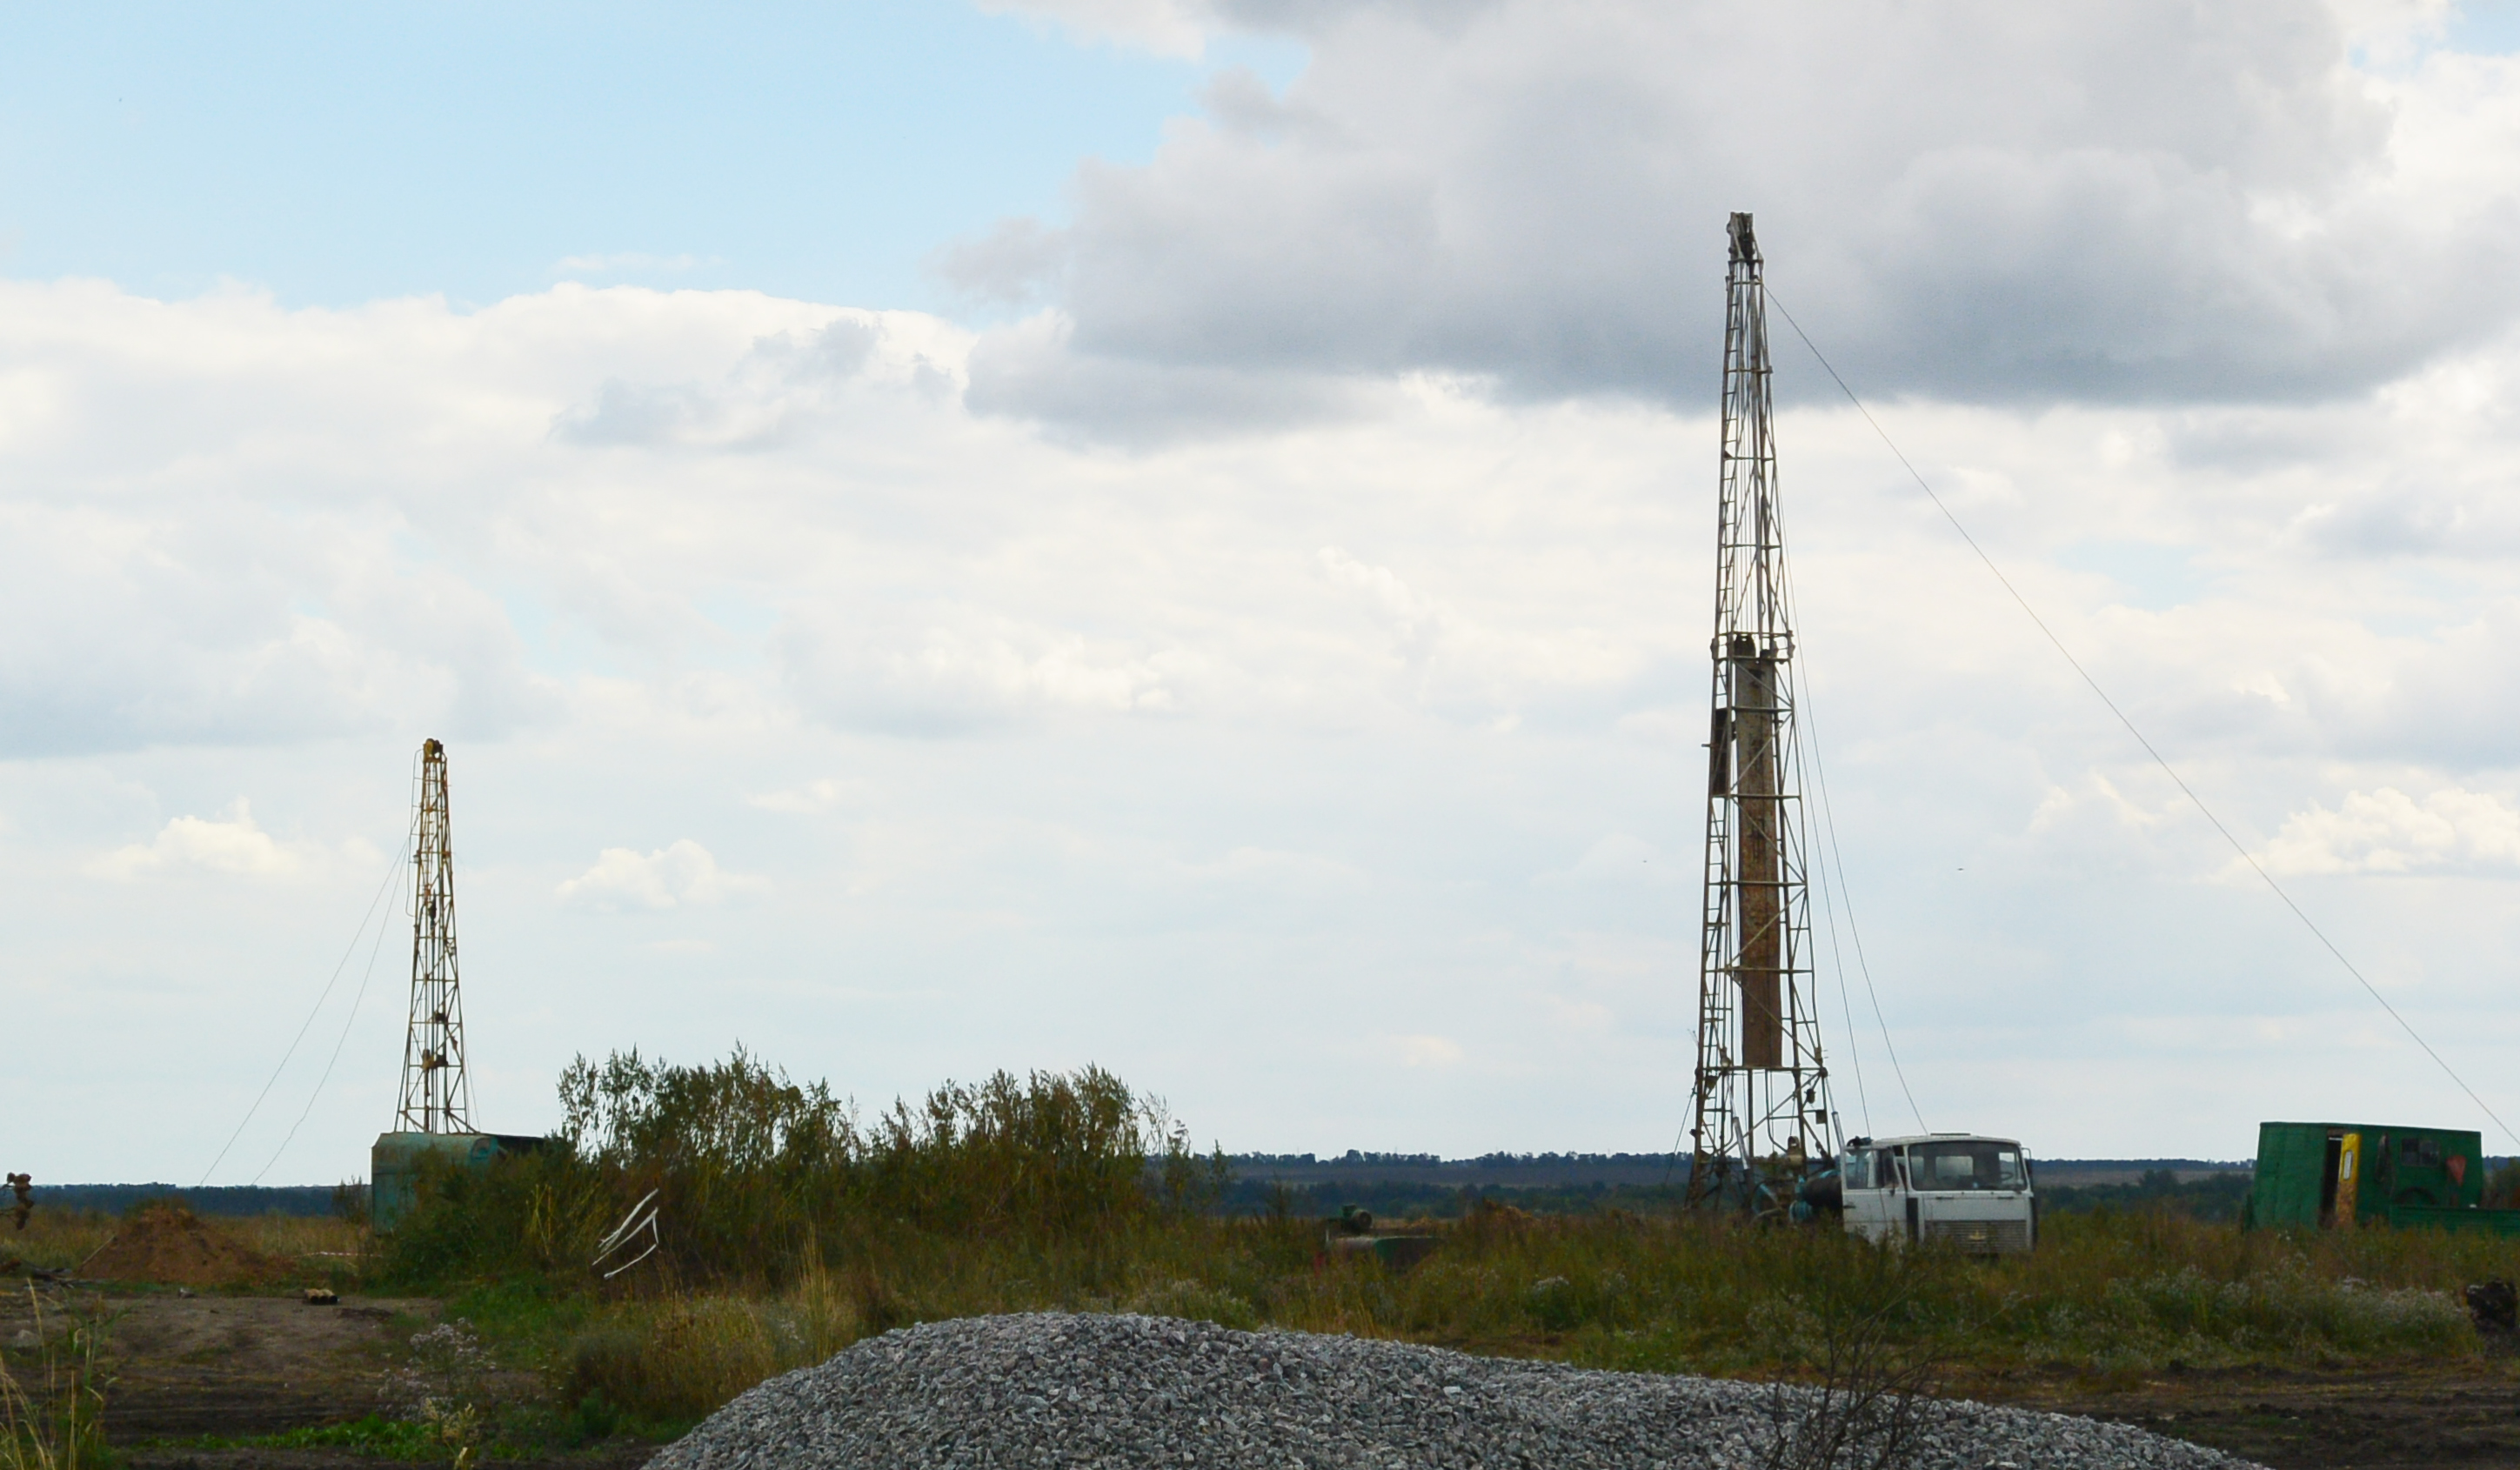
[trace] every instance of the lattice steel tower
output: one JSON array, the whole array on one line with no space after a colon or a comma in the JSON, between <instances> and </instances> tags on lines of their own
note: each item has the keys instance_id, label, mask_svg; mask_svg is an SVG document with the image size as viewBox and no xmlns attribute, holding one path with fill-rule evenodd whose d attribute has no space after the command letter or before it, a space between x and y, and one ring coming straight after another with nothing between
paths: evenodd
<instances>
[{"instance_id":1,"label":"lattice steel tower","mask_svg":"<svg viewBox=\"0 0 2520 1470\"><path fill-rule=\"evenodd\" d=\"M442 743L431 737L422 747L417 780L412 915L414 926L411 998L398 1124L405 1132L472 1133L459 985L446 762Z\"/></svg>"},{"instance_id":2,"label":"lattice steel tower","mask_svg":"<svg viewBox=\"0 0 2520 1470\"><path fill-rule=\"evenodd\" d=\"M1807 849L1790 664L1794 648L1783 537L1778 515L1762 264L1748 213L1731 215L1722 413L1717 581L1697 1055L1692 1090L1690 1203L1789 1208L1794 1183L1836 1153L1838 1141L1818 1028L1805 861Z\"/></svg>"}]
</instances>

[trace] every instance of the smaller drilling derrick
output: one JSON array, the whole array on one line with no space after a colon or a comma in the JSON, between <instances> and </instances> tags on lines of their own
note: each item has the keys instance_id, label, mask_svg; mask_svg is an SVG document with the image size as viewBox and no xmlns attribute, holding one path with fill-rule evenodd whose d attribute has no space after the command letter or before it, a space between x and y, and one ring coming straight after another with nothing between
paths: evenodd
<instances>
[{"instance_id":1,"label":"smaller drilling derrick","mask_svg":"<svg viewBox=\"0 0 2520 1470\"><path fill-rule=\"evenodd\" d=\"M1722 407L1714 633L1698 1040L1691 1099L1689 1204L1787 1210L1802 1179L1838 1149L1818 1020L1791 670L1795 648L1777 479L1762 261L1748 213L1732 215Z\"/></svg>"},{"instance_id":2,"label":"smaller drilling derrick","mask_svg":"<svg viewBox=\"0 0 2520 1470\"><path fill-rule=\"evenodd\" d=\"M441 741L431 738L422 748L417 783L412 914L414 930L410 1007L398 1122L402 1131L425 1134L468 1134L472 1132L459 982L446 759Z\"/></svg>"}]
</instances>

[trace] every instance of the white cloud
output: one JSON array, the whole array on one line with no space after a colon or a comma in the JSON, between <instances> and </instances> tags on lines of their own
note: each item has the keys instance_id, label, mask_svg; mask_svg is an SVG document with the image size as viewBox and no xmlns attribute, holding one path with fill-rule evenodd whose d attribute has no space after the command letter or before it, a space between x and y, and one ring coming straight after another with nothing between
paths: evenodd
<instances>
[{"instance_id":1,"label":"white cloud","mask_svg":"<svg viewBox=\"0 0 2520 1470\"><path fill-rule=\"evenodd\" d=\"M224 816L206 819L188 815L169 820L150 843L124 846L87 865L86 870L93 875L126 881L160 872L190 869L261 879L294 878L325 867L332 855L319 844L281 842L255 824L247 800L240 796Z\"/></svg>"},{"instance_id":2,"label":"white cloud","mask_svg":"<svg viewBox=\"0 0 2520 1470\"><path fill-rule=\"evenodd\" d=\"M1442 6L1385 3L1227 6L1238 21L1301 38L1313 62L1281 99L1244 72L1219 78L1201 119L1177 126L1145 166L1087 161L1073 179L1074 222L1057 231L1023 219L943 256L946 273L982 296L1058 306L1056 341L1027 327L991 335L972 367L982 405L1131 436L1149 419L1213 410L1118 384L1174 376L1244 384L1259 423L1285 413L1288 393L1335 403L1323 379L1422 370L1481 376L1521 396L1604 390L1697 402L1705 344L1718 340L1724 218L1733 208L1756 214L1778 295L1865 388L1997 401L2311 399L2371 388L2445 352L2492 339L2520 310L2520 272L2502 244L2520 216L2520 63L2385 46L2431 23L2418 13L2354 20L2281 0L2198 7L2167 1L1827 11L1530 0ZM1111 6L1055 7L1079 26ZM1779 380L1787 392L1826 385L1801 373Z\"/></svg>"},{"instance_id":3,"label":"white cloud","mask_svg":"<svg viewBox=\"0 0 2520 1470\"><path fill-rule=\"evenodd\" d=\"M823 778L808 781L798 786L751 796L746 799L748 805L763 810L792 814L809 815L826 811L844 802L863 798L867 790L862 782Z\"/></svg>"},{"instance_id":4,"label":"white cloud","mask_svg":"<svg viewBox=\"0 0 2520 1470\"><path fill-rule=\"evenodd\" d=\"M1598 884L1664 887L1675 884L1693 885L1702 880L1702 873L1689 864L1674 862L1653 844L1626 833L1613 832L1595 840L1568 870L1544 874L1539 881L1550 884Z\"/></svg>"},{"instance_id":5,"label":"white cloud","mask_svg":"<svg viewBox=\"0 0 2520 1470\"><path fill-rule=\"evenodd\" d=\"M1080 42L1109 41L1140 48L1157 55L1195 58L1202 54L1208 34L1216 23L1212 6L1199 0L976 0L983 13L1027 15L1052 23Z\"/></svg>"},{"instance_id":6,"label":"white cloud","mask_svg":"<svg viewBox=\"0 0 2520 1470\"><path fill-rule=\"evenodd\" d=\"M629 910L664 911L680 907L712 905L766 888L766 878L724 871L706 848L689 839L680 839L663 849L643 855L629 848L604 848L592 869L559 885L556 895L563 902L610 912Z\"/></svg>"},{"instance_id":7,"label":"white cloud","mask_svg":"<svg viewBox=\"0 0 2520 1470\"><path fill-rule=\"evenodd\" d=\"M2103 814L2116 825L2138 830L2157 826L2171 815L2186 810L2184 798L2172 793L2163 793L2166 803L2163 810L2149 810L2129 799L2108 776L2098 771L2089 771L2072 786L2052 785L2030 816L2028 830L2036 834L2084 823L2093 814Z\"/></svg>"},{"instance_id":8,"label":"white cloud","mask_svg":"<svg viewBox=\"0 0 2520 1470\"><path fill-rule=\"evenodd\" d=\"M880 1096L1004 1066L1104 1060L1235 1146L1664 1147L1696 972L1691 901L1650 886L1531 877L1580 862L1606 878L1661 853L1694 885L1703 796L1713 433L1706 407L1531 401L1437 375L1374 379L1334 416L1103 446L972 411L967 333L931 319L721 291L560 289L464 313L426 300L322 312L234 294L158 303L88 282L1 287L0 535L1 852L25 897L0 958L10 1002L156 1056L259 1045L239 1011L296 1013L307 998L256 969L272 933L302 938L320 979L354 918L320 882L98 884L80 867L139 836L156 873L192 862L164 819L248 789L273 828L399 833L411 748L425 733L453 741L469 982L513 1010L482 1051L530 1072L613 1038L699 1056L740 1040ZM2499 947L2509 861L2426 791L2510 792L2520 681L2520 421L2500 407L2520 347L2502 338L2365 398L2328 406L1984 409L1919 399L1881 406L1883 422L1937 482L1978 487L1961 512L2025 593L2198 787L2229 814L2302 812L2309 792L2398 790L2461 833L2439 859L2412 822L2328 841L2340 880L2316 886L2320 919L2360 959L2403 950L2477 1047L2520 1019L2461 957ZM1799 407L1780 421L1809 690L1872 968L1928 1115L2000 1091L2050 1149L2244 1151L2256 1094L2232 1083L2236 1143L2213 1115L2095 1113L2076 1087L2164 1036L2246 1037L2314 1008L2281 943L2223 944L2270 901L2196 879L2229 860L1849 415ZM629 935L595 961L565 906L668 911L701 923L756 877L713 959ZM633 822L742 846L742 877L680 846L584 852ZM2185 571L2157 585L2090 550L2132 546ZM2297 1051L2221 1074L2279 1089ZM2096 1057L2013 1078L1986 1058ZM721 962L734 982L694 999L689 968ZM2357 880L2385 850L2408 865L2387 883Z\"/></svg>"},{"instance_id":9,"label":"white cloud","mask_svg":"<svg viewBox=\"0 0 2520 1470\"><path fill-rule=\"evenodd\" d=\"M2278 833L2254 856L2270 870L2279 873L2407 873L2422 869L2505 869L2520 865L2520 811L2500 796L2454 787L2438 788L2419 801L2393 786L2348 793L2334 810L2318 805L2287 818Z\"/></svg>"},{"instance_id":10,"label":"white cloud","mask_svg":"<svg viewBox=\"0 0 2520 1470\"><path fill-rule=\"evenodd\" d=\"M1177 707L1182 697L1174 683L1192 661L1179 653L1005 618L978 617L957 610L950 619L925 626L876 623L842 613L791 618L782 640L782 655L800 701L839 726L917 735L959 735L1002 728L1033 716L1063 711L1158 713Z\"/></svg>"},{"instance_id":11,"label":"white cloud","mask_svg":"<svg viewBox=\"0 0 2520 1470\"><path fill-rule=\"evenodd\" d=\"M1459 1043L1447 1037L1432 1035L1408 1035L1394 1038L1395 1049L1401 1065L1411 1068L1445 1069L1459 1066L1465 1058L1466 1052Z\"/></svg>"},{"instance_id":12,"label":"white cloud","mask_svg":"<svg viewBox=\"0 0 2520 1470\"><path fill-rule=\"evenodd\" d=\"M641 252L571 254L555 262L555 273L603 275L628 273L678 272L726 263L719 256L704 257L687 253L662 255Z\"/></svg>"},{"instance_id":13,"label":"white cloud","mask_svg":"<svg viewBox=\"0 0 2520 1470\"><path fill-rule=\"evenodd\" d=\"M1191 874L1199 879L1229 883L1337 890L1359 888L1367 882L1367 875L1349 863L1319 854L1282 851L1244 846L1232 849L1219 862L1189 865Z\"/></svg>"}]
</instances>

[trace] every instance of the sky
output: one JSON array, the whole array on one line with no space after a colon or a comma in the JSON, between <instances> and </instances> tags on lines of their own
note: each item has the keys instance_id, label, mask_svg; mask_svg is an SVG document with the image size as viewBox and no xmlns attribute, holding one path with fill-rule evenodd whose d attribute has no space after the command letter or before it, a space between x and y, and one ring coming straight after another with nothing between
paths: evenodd
<instances>
[{"instance_id":1,"label":"sky","mask_svg":"<svg viewBox=\"0 0 2520 1470\"><path fill-rule=\"evenodd\" d=\"M359 1177L396 1103L409 948L404 842L420 741L447 742L475 1125L517 1134L553 1127L560 1069L618 1049L699 1063L738 1047L877 1109L949 1079L1103 1064L1228 1151L1662 1151L1683 1134L1693 1047L1726 214L1754 212L1774 293L2031 605L2230 832L2228 842L2098 700L1779 321L1778 431L1812 740L1837 856L1818 980L1840 1109L1858 1132L1997 1131L2048 1157L2248 1157L2259 1120L2318 1117L2470 1127L2520 1152L2514 884L2520 881L2520 5L2391 0L1754 8L1555 0L998 0L810 7L162 6L91 14L0 1L0 1019L12 1080L0 1162L44 1181L321 1182ZM2249 869L2264 867L2469 1089L2452 1080Z\"/></svg>"}]
</instances>

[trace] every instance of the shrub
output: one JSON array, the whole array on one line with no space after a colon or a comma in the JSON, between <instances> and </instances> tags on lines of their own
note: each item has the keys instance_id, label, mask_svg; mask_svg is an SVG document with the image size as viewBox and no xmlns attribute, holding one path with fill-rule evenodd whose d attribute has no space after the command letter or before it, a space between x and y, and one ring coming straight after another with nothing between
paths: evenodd
<instances>
[{"instance_id":1,"label":"shrub","mask_svg":"<svg viewBox=\"0 0 2520 1470\"><path fill-rule=\"evenodd\" d=\"M1109 1240L1150 1221L1194 1213L1214 1198L1226 1170L1221 1154L1200 1162L1159 1104L1099 1068L1016 1078L1003 1071L974 1086L946 1083L915 1108L901 1101L868 1127L823 1084L799 1085L740 1049L724 1062L691 1068L615 1052L601 1066L579 1057L560 1079L564 1124L550 1148L499 1158L482 1171L424 1158L416 1183L417 1206L389 1242L385 1274L417 1285L516 1271L592 1285L596 1253L608 1230L652 1194L657 1261L640 1278L674 1283L750 1283L773 1287L829 1259L865 1256L881 1239L906 1231L962 1239ZM608 1256L608 1269L637 1253Z\"/></svg>"}]
</instances>

